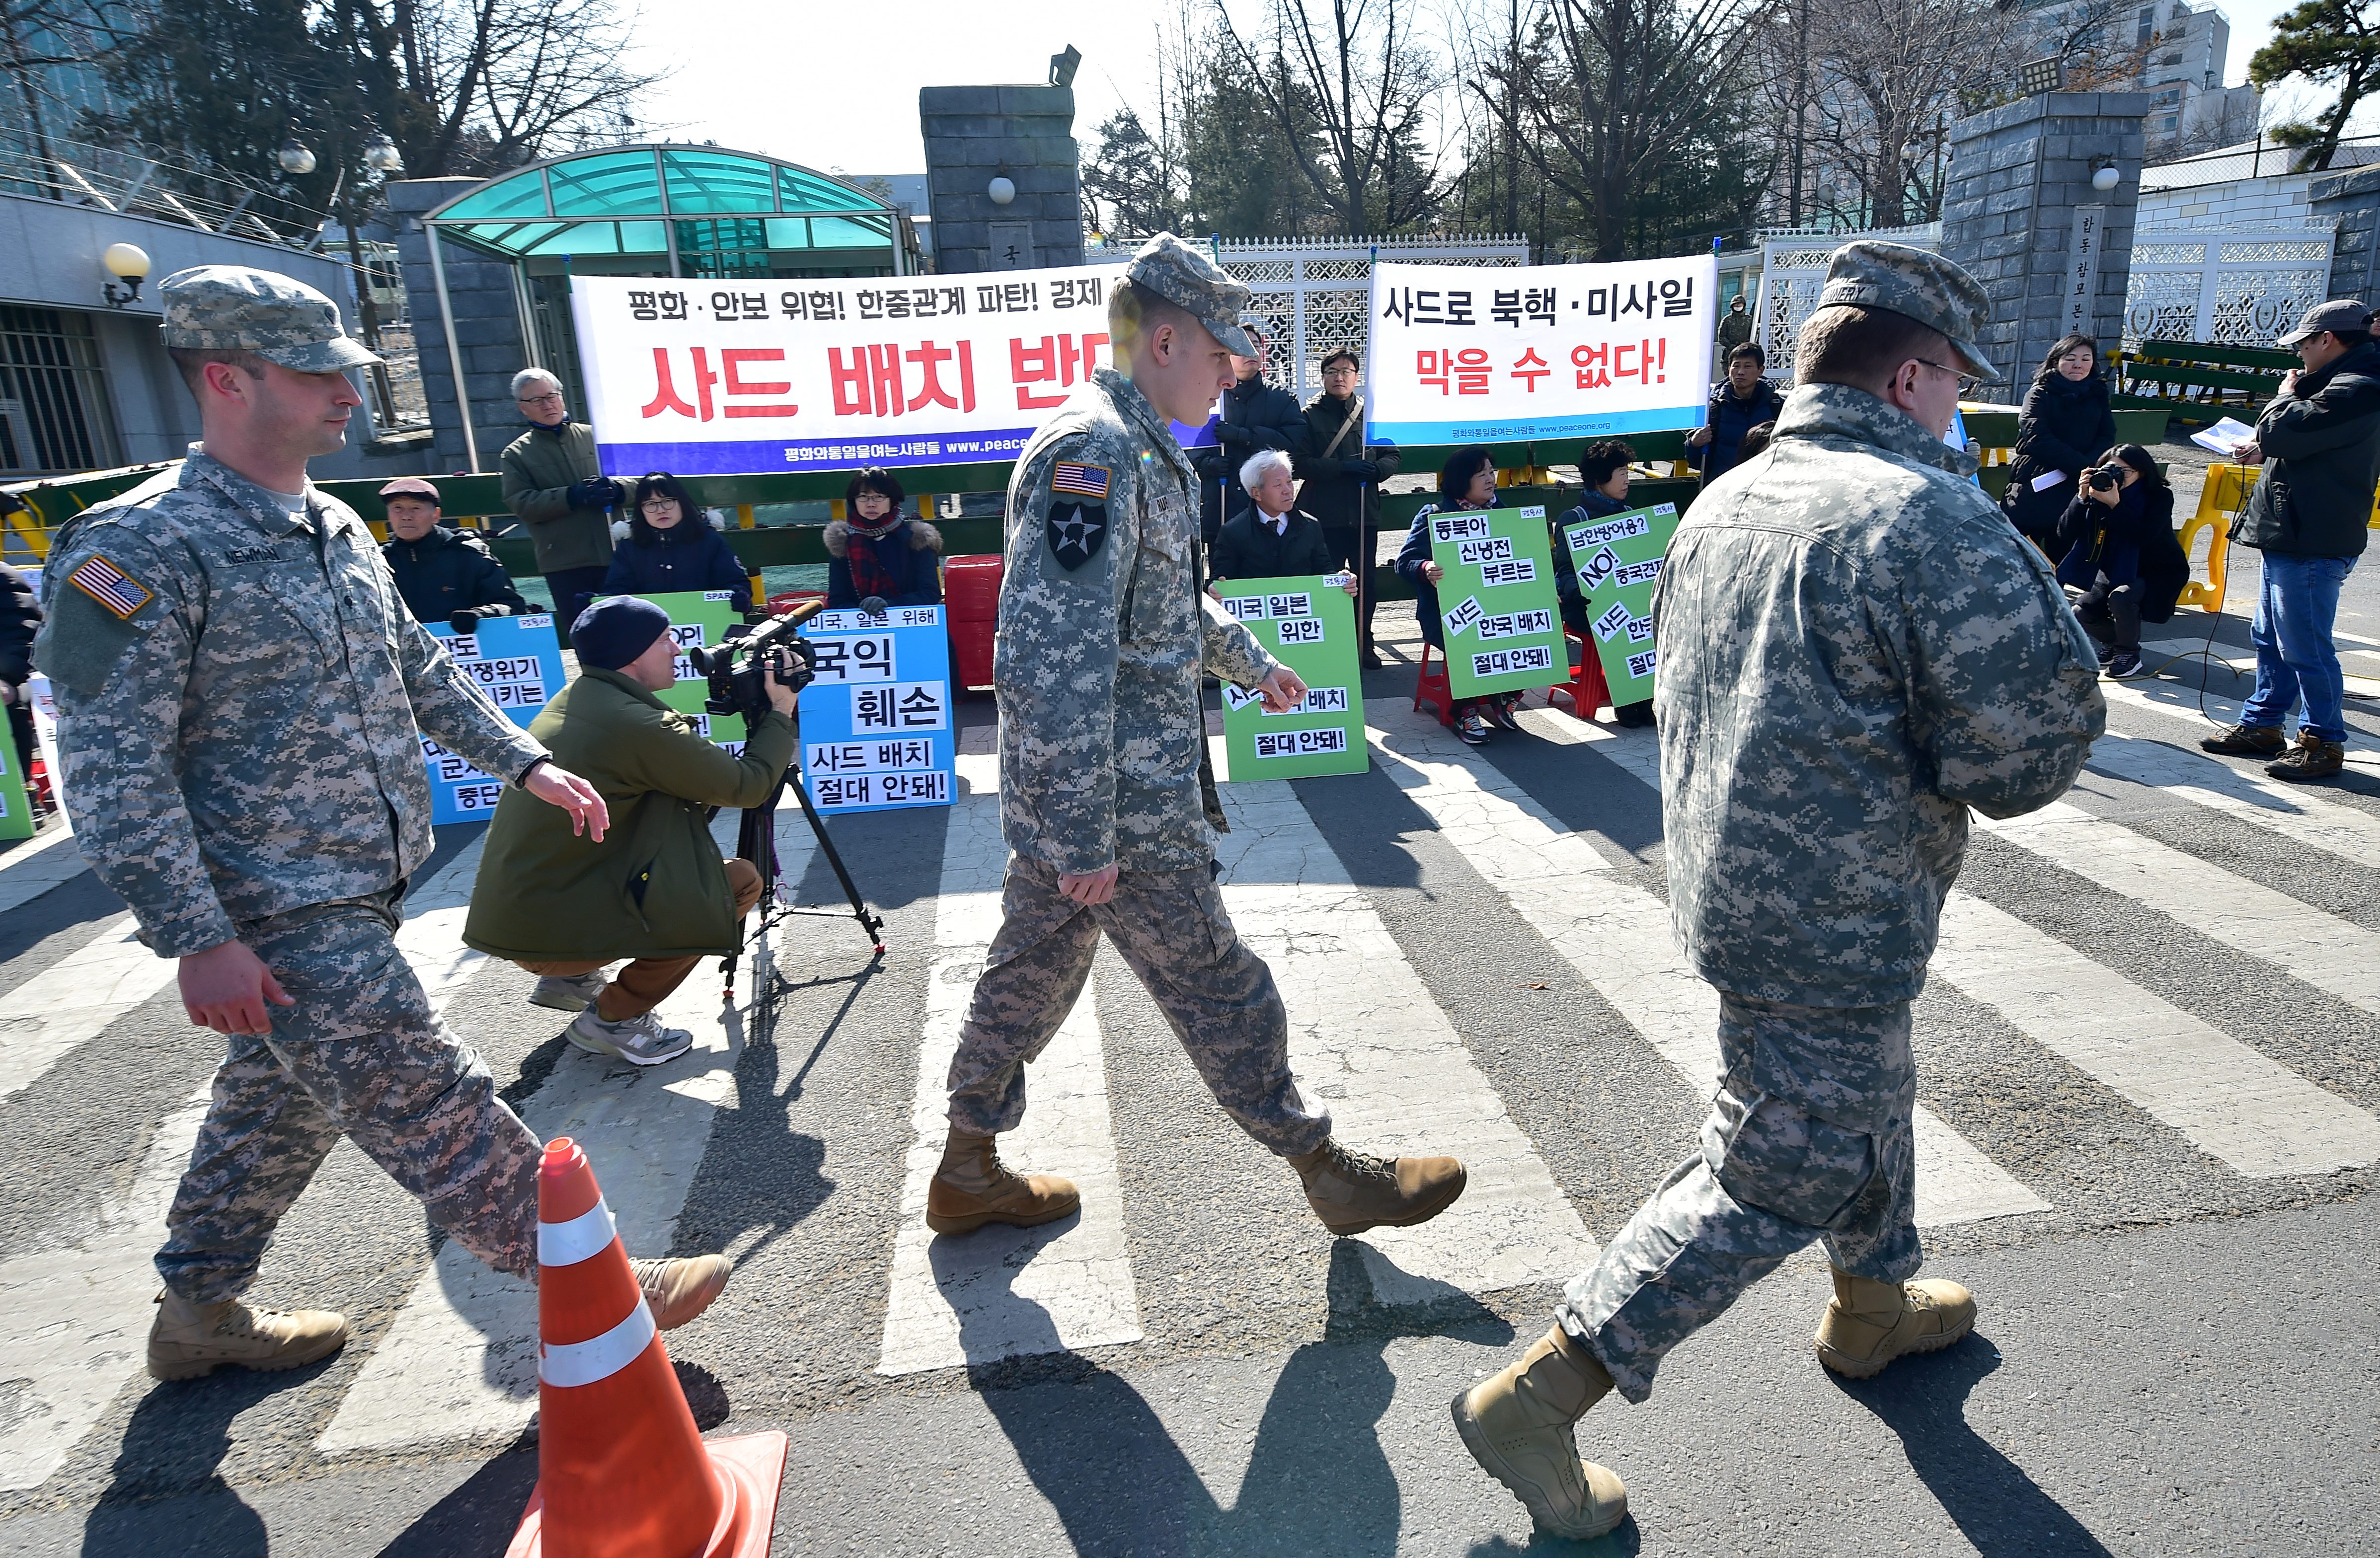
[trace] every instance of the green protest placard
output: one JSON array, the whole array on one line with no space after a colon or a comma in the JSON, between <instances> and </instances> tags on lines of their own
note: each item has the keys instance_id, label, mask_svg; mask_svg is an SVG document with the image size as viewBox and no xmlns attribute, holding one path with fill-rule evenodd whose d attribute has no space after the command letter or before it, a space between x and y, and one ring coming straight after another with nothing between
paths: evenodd
<instances>
[{"instance_id":1,"label":"green protest placard","mask_svg":"<svg viewBox=\"0 0 2380 1558\"><path fill-rule=\"evenodd\" d=\"M710 715L703 707L708 694L707 679L695 670L686 652L692 647L714 647L725 638L727 630L743 622L728 591L670 592L647 597L670 615L672 635L678 643L679 654L675 663L677 685L656 695L665 706L691 716L708 739L732 751L740 751L745 738L745 723L739 715Z\"/></svg>"},{"instance_id":2,"label":"green protest placard","mask_svg":"<svg viewBox=\"0 0 2380 1558\"><path fill-rule=\"evenodd\" d=\"M22 773L15 743L5 727L5 721L0 721L0 840L28 839L35 833L35 817L27 794L27 776Z\"/></svg>"},{"instance_id":3,"label":"green protest placard","mask_svg":"<svg viewBox=\"0 0 2380 1558\"><path fill-rule=\"evenodd\" d=\"M1567 649L1560 621L1545 510L1540 506L1477 511L1450 510L1430 515L1432 556L1445 573L1437 584L1451 693L1457 698L1555 685L1569 681Z\"/></svg>"},{"instance_id":4,"label":"green protest placard","mask_svg":"<svg viewBox=\"0 0 2380 1558\"><path fill-rule=\"evenodd\" d=\"M1652 697L1658 655L1651 618L1651 595L1680 519L1674 505L1666 503L1563 527L1563 536L1579 579L1591 632L1615 707Z\"/></svg>"},{"instance_id":5,"label":"green protest placard","mask_svg":"<svg viewBox=\"0 0 2380 1558\"><path fill-rule=\"evenodd\" d=\"M1265 712L1258 695L1224 685L1225 779L1234 781L1366 772L1368 766L1353 600L1344 591L1341 574L1227 581L1217 587L1223 606L1309 688L1304 706L1281 715Z\"/></svg>"}]
</instances>

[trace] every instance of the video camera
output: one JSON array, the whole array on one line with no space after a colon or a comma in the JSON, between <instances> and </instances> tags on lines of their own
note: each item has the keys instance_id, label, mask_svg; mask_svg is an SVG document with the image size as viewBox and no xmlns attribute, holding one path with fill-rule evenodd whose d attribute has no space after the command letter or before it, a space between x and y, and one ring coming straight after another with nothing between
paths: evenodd
<instances>
[{"instance_id":1,"label":"video camera","mask_svg":"<svg viewBox=\"0 0 2380 1558\"><path fill-rule=\"evenodd\" d=\"M714 715L740 715L748 722L756 722L770 711L766 677L772 670L779 683L797 693L814 679L815 650L796 630L822 609L822 602L812 601L759 625L737 625L716 647L694 647L687 652L690 662L708 681L707 711Z\"/></svg>"}]
</instances>

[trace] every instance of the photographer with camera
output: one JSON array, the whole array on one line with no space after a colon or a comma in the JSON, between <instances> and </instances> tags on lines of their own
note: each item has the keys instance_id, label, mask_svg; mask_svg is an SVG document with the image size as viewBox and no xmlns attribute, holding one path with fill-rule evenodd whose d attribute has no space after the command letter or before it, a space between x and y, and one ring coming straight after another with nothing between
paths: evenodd
<instances>
[{"instance_id":1,"label":"photographer with camera","mask_svg":"<svg viewBox=\"0 0 2380 1558\"><path fill-rule=\"evenodd\" d=\"M662 608L636 597L601 600L584 611L570 634L582 673L545 707L529 728L533 736L594 785L612 810L613 828L598 842L549 825L540 807L500 803L489 830L464 935L467 945L540 974L533 1002L578 1013L565 1034L579 1048L648 1067L676 1057L691 1047L691 1033L661 1026L651 1014L705 956L731 956L738 949L741 923L761 895L760 870L747 859L722 860L709 829L717 808L765 805L794 758L795 693L771 666L760 670L767 707L751 719L740 757L701 736L691 718L664 707L655 694L674 685L677 647ZM622 958L635 960L607 984L602 968Z\"/></svg>"},{"instance_id":2,"label":"photographer with camera","mask_svg":"<svg viewBox=\"0 0 2380 1558\"><path fill-rule=\"evenodd\" d=\"M2097 644L2106 674L2121 681L2144 675L2139 653L2145 558L2155 537L2163 536L2170 548L2173 495L2147 451L2135 444L2111 448L2079 472L2079 485L2056 530L2062 558L2056 573L2061 585L2069 586L2078 617Z\"/></svg>"}]
</instances>

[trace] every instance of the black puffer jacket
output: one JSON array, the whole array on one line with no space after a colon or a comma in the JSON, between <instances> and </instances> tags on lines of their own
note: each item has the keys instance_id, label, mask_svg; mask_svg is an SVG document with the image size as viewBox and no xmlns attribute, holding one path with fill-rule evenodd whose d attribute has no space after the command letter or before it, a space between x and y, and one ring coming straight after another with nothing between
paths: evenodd
<instances>
[{"instance_id":1,"label":"black puffer jacket","mask_svg":"<svg viewBox=\"0 0 2380 1558\"><path fill-rule=\"evenodd\" d=\"M1201 539L1211 549L1223 521L1251 508L1251 501L1238 477L1243 464L1260 449L1279 449L1299 457L1308 451L1305 416L1290 393L1269 386L1261 373L1233 385L1221 398L1219 444L1194 456L1194 464L1201 477Z\"/></svg>"},{"instance_id":2,"label":"black puffer jacket","mask_svg":"<svg viewBox=\"0 0 2380 1558\"><path fill-rule=\"evenodd\" d=\"M35 634L44 618L30 582L17 570L0 564L0 682L21 686L31 674L30 655Z\"/></svg>"},{"instance_id":3,"label":"black puffer jacket","mask_svg":"<svg viewBox=\"0 0 2380 1558\"><path fill-rule=\"evenodd\" d=\"M1362 523L1377 529L1379 518L1379 487L1378 481L1365 481L1347 471L1351 461L1368 460L1378 466L1382 480L1400 473L1402 457L1396 448L1382 446L1367 450L1363 441L1365 415L1360 396L1338 401L1319 393L1304 409L1308 447L1294 459L1295 474L1305 481L1298 495L1298 506L1328 529L1351 529ZM1354 425L1346 427L1352 406Z\"/></svg>"},{"instance_id":4,"label":"black puffer jacket","mask_svg":"<svg viewBox=\"0 0 2380 1558\"><path fill-rule=\"evenodd\" d=\"M1775 420L1784 408L1784 395L1773 381L1764 377L1756 381L1749 396L1738 398L1730 382L1723 380L1715 385L1706 410L1706 424L1712 434L1710 442L1698 451L1698 466L1706 485L1735 465L1743 437L1754 426Z\"/></svg>"},{"instance_id":5,"label":"black puffer jacket","mask_svg":"<svg viewBox=\"0 0 2380 1558\"><path fill-rule=\"evenodd\" d=\"M2265 458L2262 474L2230 535L2233 541L2272 553L2316 557L2354 557L2364 551L2380 470L2380 344L2365 342L2318 372L2301 373L2291 393L2276 397L2259 419L2256 441Z\"/></svg>"},{"instance_id":6,"label":"black puffer jacket","mask_svg":"<svg viewBox=\"0 0 2380 1558\"><path fill-rule=\"evenodd\" d=\"M2092 376L2077 382L2054 370L2034 383L2022 404L2015 458L2001 504L2018 530L2047 546L2064 512L2076 495L2078 474L2118 442L2107 381L2095 366ZM2063 472L2065 479L2035 492L2033 480L2052 471Z\"/></svg>"},{"instance_id":7,"label":"black puffer jacket","mask_svg":"<svg viewBox=\"0 0 2380 1558\"><path fill-rule=\"evenodd\" d=\"M441 524L413 543L393 537L381 548L402 598L417 621L428 624L444 624L457 610L472 609L486 616L525 613L528 603L480 539Z\"/></svg>"}]
</instances>

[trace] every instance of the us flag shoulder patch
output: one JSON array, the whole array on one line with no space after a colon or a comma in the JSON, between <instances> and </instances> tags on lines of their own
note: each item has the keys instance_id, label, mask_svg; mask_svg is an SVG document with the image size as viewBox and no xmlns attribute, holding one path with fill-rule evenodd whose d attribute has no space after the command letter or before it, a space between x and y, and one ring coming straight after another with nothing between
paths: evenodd
<instances>
[{"instance_id":1,"label":"us flag shoulder patch","mask_svg":"<svg viewBox=\"0 0 2380 1558\"><path fill-rule=\"evenodd\" d=\"M129 620L153 598L152 594L103 555L94 554L69 573L67 581L120 620Z\"/></svg>"},{"instance_id":2,"label":"us flag shoulder patch","mask_svg":"<svg viewBox=\"0 0 2380 1558\"><path fill-rule=\"evenodd\" d=\"M1054 465L1051 486L1053 493L1064 493L1103 501L1109 496L1111 473L1108 467L1078 463L1059 462Z\"/></svg>"}]
</instances>

